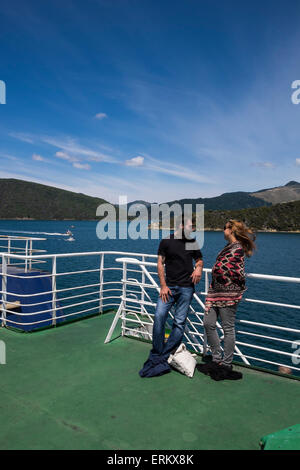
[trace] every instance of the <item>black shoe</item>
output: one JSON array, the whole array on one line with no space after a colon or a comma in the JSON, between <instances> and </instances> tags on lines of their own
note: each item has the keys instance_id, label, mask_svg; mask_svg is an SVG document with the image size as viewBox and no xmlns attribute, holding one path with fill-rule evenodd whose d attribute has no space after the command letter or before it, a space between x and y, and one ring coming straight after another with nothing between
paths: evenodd
<instances>
[{"instance_id":1,"label":"black shoe","mask_svg":"<svg viewBox=\"0 0 300 470\"><path fill-rule=\"evenodd\" d=\"M218 363L211 361L208 362L199 364L196 365L197 370L200 372L205 374L206 375L210 375L212 371L218 368Z\"/></svg>"},{"instance_id":2,"label":"black shoe","mask_svg":"<svg viewBox=\"0 0 300 470\"><path fill-rule=\"evenodd\" d=\"M233 370L231 366L226 366L222 364L221 363L218 367L211 371L210 375L212 379L217 380L215 381L226 380L237 380L242 379L243 375L242 373Z\"/></svg>"}]
</instances>

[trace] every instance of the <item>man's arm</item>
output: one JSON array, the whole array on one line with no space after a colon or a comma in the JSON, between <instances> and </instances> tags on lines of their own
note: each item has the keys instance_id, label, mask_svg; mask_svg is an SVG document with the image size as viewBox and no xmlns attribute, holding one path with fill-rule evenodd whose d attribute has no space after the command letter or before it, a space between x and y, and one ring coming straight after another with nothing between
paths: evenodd
<instances>
[{"instance_id":1,"label":"man's arm","mask_svg":"<svg viewBox=\"0 0 300 470\"><path fill-rule=\"evenodd\" d=\"M163 302L165 302L169 300L168 295L172 295L171 291L168 287L166 283L165 277L164 268L165 257L161 255L158 255L158 260L157 267L160 284L161 287L160 292L160 296Z\"/></svg>"},{"instance_id":2,"label":"man's arm","mask_svg":"<svg viewBox=\"0 0 300 470\"><path fill-rule=\"evenodd\" d=\"M195 266L193 273L191 274L192 280L193 283L196 284L200 282L202 276L203 266L203 261L201 258L197 260Z\"/></svg>"}]
</instances>

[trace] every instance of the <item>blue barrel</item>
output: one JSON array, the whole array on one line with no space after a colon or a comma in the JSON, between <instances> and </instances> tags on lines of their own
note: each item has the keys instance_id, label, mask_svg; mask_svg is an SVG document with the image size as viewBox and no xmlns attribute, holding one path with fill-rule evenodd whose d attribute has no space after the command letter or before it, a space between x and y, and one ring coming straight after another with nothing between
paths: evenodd
<instances>
[{"instance_id":1,"label":"blue barrel","mask_svg":"<svg viewBox=\"0 0 300 470\"><path fill-rule=\"evenodd\" d=\"M25 272L24 268L21 268L9 266L7 269L7 274L19 276L21 277L13 277L7 276L7 287L6 291L12 293L7 295L6 302L10 303L19 301L20 305L12 310L13 313L6 312L6 326L11 327L25 331L30 331L50 326L53 324L52 319L53 308L52 303L52 289L51 272L36 269ZM58 302L56 302L56 316L60 317L63 313ZM62 321L62 318L57 318L56 323ZM2 285L2 275L0 275L0 281ZM33 314L42 311L46 311L41 313ZM30 324L34 322L39 322L35 324ZM38 276L47 276L45 277L36 277ZM29 295L31 294L39 294L37 295Z\"/></svg>"}]
</instances>

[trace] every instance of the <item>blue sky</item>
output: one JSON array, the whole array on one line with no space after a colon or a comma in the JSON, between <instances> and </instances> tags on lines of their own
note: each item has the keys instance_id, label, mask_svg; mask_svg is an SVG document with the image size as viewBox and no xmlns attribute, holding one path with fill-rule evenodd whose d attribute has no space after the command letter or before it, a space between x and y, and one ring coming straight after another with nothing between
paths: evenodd
<instances>
[{"instance_id":1,"label":"blue sky","mask_svg":"<svg viewBox=\"0 0 300 470\"><path fill-rule=\"evenodd\" d=\"M111 202L118 202L119 195L127 195L128 201L143 199L152 202L164 202L185 197L212 197L228 191L252 191L284 184L291 180L299 180L300 166L300 106L292 103L292 82L300 78L300 36L298 24L300 5L298 1L260 1L246 2L226 0L94 0L54 1L12 0L1 5L0 28L0 79L6 83L6 104L0 106L0 177L24 179L104 198Z\"/></svg>"}]
</instances>

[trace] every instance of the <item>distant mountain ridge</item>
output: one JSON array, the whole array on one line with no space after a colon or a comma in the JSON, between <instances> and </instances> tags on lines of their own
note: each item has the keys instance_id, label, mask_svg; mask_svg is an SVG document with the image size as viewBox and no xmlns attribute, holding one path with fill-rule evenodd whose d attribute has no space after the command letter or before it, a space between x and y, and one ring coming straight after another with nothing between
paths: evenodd
<instances>
[{"instance_id":1,"label":"distant mountain ridge","mask_svg":"<svg viewBox=\"0 0 300 470\"><path fill-rule=\"evenodd\" d=\"M300 200L300 183L295 181L291 181L284 186L265 189L254 192L241 192L243 191L224 193L219 196L208 198L188 198L166 202L169 206L177 202L182 207L186 204L192 204L194 212L197 204L205 204L205 210L236 210L260 207ZM144 201L135 201L128 204L130 206L136 203L144 203L148 208L151 204Z\"/></svg>"},{"instance_id":2,"label":"distant mountain ridge","mask_svg":"<svg viewBox=\"0 0 300 470\"><path fill-rule=\"evenodd\" d=\"M290 202L300 200L300 183L295 181L291 181L284 186L272 188L251 193L251 196L257 198L261 199L273 205L275 204L282 203Z\"/></svg>"},{"instance_id":3,"label":"distant mountain ridge","mask_svg":"<svg viewBox=\"0 0 300 470\"><path fill-rule=\"evenodd\" d=\"M0 219L16 219L61 220L65 219L84 220L95 220L97 207L101 204L109 202L104 199L73 192L37 183L14 179L0 179ZM214 211L237 210L264 207L280 203L300 200L300 183L291 181L284 186L266 189L251 193L245 192L237 192L225 193L219 196L211 198L183 199L166 203L170 205L177 202L183 207L184 204L192 204L195 211L196 204L205 204L205 211ZM132 204L146 205L149 211L151 203L141 200L128 203L128 209ZM115 204L117 215L119 206Z\"/></svg>"},{"instance_id":4,"label":"distant mountain ridge","mask_svg":"<svg viewBox=\"0 0 300 470\"><path fill-rule=\"evenodd\" d=\"M192 204L193 208L198 204L204 204L206 210L234 210L254 207L258 207L271 205L272 204L260 198L252 197L250 193L239 191L241 192L237 192L225 193L219 196L208 198L187 199L175 200L167 203L169 206L175 203L179 203L183 207L184 204Z\"/></svg>"}]
</instances>

